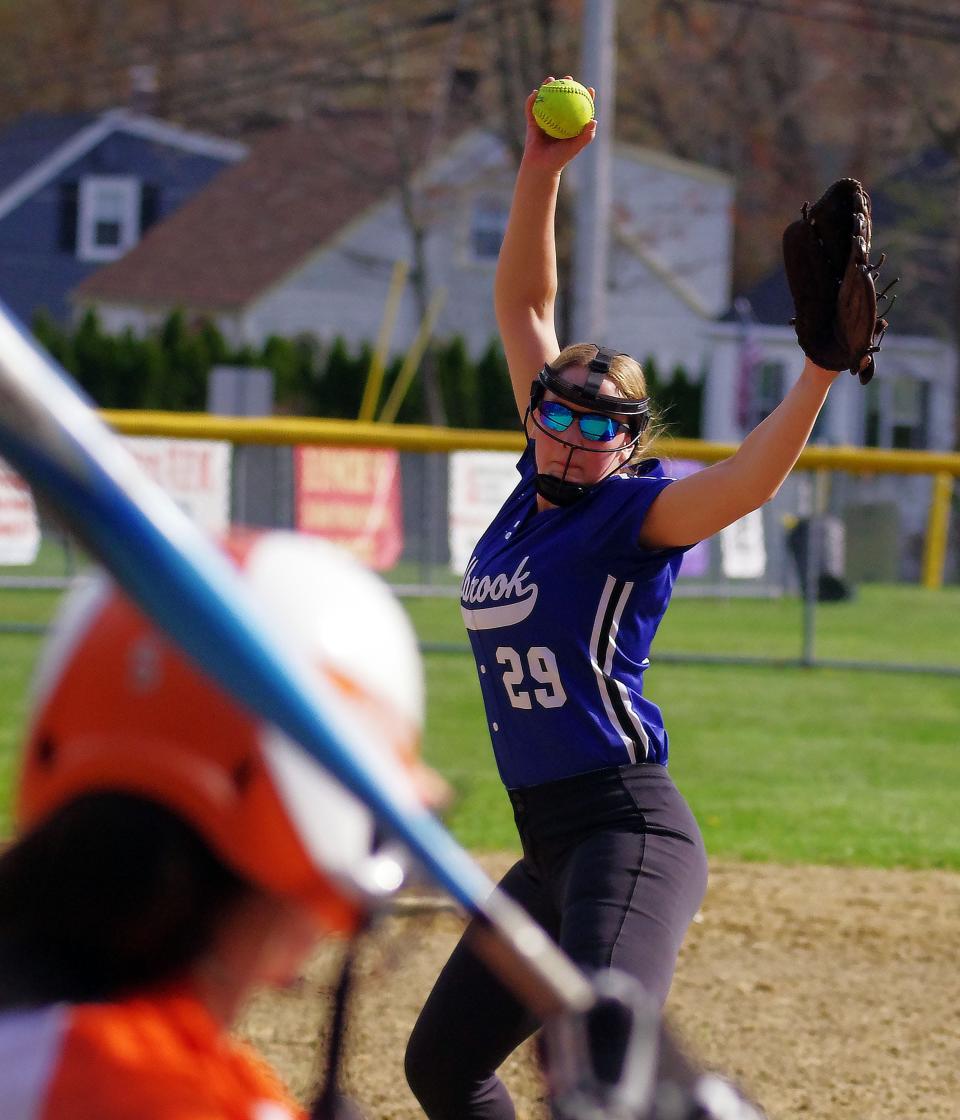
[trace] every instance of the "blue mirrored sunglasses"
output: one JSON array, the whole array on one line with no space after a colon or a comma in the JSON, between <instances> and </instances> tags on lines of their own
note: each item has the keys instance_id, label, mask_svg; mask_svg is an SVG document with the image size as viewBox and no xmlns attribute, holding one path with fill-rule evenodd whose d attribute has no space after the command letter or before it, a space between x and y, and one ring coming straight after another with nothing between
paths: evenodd
<instances>
[{"instance_id":1,"label":"blue mirrored sunglasses","mask_svg":"<svg viewBox=\"0 0 960 1120\"><path fill-rule=\"evenodd\" d=\"M567 431L576 419L584 439L594 442L608 442L613 440L621 429L629 430L626 426L612 417L597 413L578 413L559 401L545 400L540 402L538 410L541 418L548 429L559 432Z\"/></svg>"}]
</instances>

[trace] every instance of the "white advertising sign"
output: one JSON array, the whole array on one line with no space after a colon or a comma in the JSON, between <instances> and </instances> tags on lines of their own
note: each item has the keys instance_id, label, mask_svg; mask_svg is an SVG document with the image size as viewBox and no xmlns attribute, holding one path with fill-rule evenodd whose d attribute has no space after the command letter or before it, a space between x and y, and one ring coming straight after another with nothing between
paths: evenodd
<instances>
[{"instance_id":1,"label":"white advertising sign","mask_svg":"<svg viewBox=\"0 0 960 1120\"><path fill-rule=\"evenodd\" d=\"M766 568L766 557L762 510L755 510L721 530L720 536L722 573L726 577L732 579L758 579L764 575Z\"/></svg>"},{"instance_id":2,"label":"white advertising sign","mask_svg":"<svg viewBox=\"0 0 960 1120\"><path fill-rule=\"evenodd\" d=\"M186 440L146 437L124 437L123 441L145 472L158 483L201 527L214 534L224 533L230 525L230 485L232 450L229 441Z\"/></svg>"},{"instance_id":3,"label":"white advertising sign","mask_svg":"<svg viewBox=\"0 0 960 1120\"><path fill-rule=\"evenodd\" d=\"M33 497L28 485L0 458L0 565L27 565L33 563L38 553L41 536Z\"/></svg>"},{"instance_id":4,"label":"white advertising sign","mask_svg":"<svg viewBox=\"0 0 960 1120\"><path fill-rule=\"evenodd\" d=\"M449 486L449 542L452 569L460 575L465 571L475 544L519 481L516 465L518 456L515 452L457 451L450 455Z\"/></svg>"}]
</instances>

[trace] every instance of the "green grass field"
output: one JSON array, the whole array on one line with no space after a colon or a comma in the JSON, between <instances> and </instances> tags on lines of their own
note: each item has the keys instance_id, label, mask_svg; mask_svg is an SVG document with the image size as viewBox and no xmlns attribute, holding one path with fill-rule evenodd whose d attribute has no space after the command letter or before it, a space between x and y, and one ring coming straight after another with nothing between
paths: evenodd
<instances>
[{"instance_id":1,"label":"green grass field","mask_svg":"<svg viewBox=\"0 0 960 1120\"><path fill-rule=\"evenodd\" d=\"M664 710L671 737L671 771L693 806L713 856L788 862L960 868L960 680L956 677L839 669L657 663L656 653L715 654L795 658L800 654L802 610L797 600L677 600L671 607L655 649L646 689ZM461 841L475 850L515 847L516 841L507 803L493 765L472 660L466 653L426 655L428 694L427 758L451 780L459 797L447 820ZM852 603L822 605L817 612L817 655L826 658L959 666L960 656L953 620L960 614L960 587L929 593L913 586L863 586ZM40 644L34 635L0 635L0 808L6 811L17 743L23 724L29 678ZM424 641L464 643L456 600L413 600L407 604ZM53 593L0 591L0 622L44 621L57 598Z\"/></svg>"}]
</instances>

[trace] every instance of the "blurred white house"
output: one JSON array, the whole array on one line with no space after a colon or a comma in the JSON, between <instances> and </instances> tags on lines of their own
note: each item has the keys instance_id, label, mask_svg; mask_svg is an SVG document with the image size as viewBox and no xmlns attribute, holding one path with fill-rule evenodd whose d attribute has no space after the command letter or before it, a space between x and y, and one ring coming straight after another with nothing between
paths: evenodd
<instances>
[{"instance_id":1,"label":"blurred white house","mask_svg":"<svg viewBox=\"0 0 960 1120\"><path fill-rule=\"evenodd\" d=\"M223 171L179 210L156 226L127 255L90 275L72 293L76 313L95 306L108 330L146 331L179 306L191 316L211 318L231 341L258 343L271 334L341 337L354 346L377 337L396 260L412 261L415 253L405 207L421 223L429 286L446 294L434 333L440 337L462 335L473 355L483 351L496 332L492 303L493 272L508 210L515 169L506 147L493 135L476 129L462 133L420 166L408 195L402 194L397 146L380 113L367 113L278 129L253 144L247 158ZM734 302L731 286L735 185L731 176L639 146L614 145L606 342L646 360L652 356L665 374L678 365L704 386L703 437L734 442L774 406L803 365L789 321L791 306L782 270ZM957 358L952 344L910 331L910 320L896 321L881 353L880 374L865 392L853 377L842 377L817 428L816 438L835 444L951 449L955 444ZM421 319L410 285L403 294L390 346L395 353L408 349ZM416 167L417 151L405 153Z\"/></svg>"}]
</instances>

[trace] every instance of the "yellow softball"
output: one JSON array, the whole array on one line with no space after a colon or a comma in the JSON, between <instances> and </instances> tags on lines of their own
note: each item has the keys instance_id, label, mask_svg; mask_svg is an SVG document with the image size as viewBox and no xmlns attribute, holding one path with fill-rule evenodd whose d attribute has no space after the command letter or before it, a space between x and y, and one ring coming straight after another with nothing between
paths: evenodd
<instances>
[{"instance_id":1,"label":"yellow softball","mask_svg":"<svg viewBox=\"0 0 960 1120\"><path fill-rule=\"evenodd\" d=\"M566 79L545 83L540 86L533 106L533 116L540 128L548 135L555 138L571 138L580 134L585 126L594 118L594 103L587 88L573 80Z\"/></svg>"}]
</instances>

